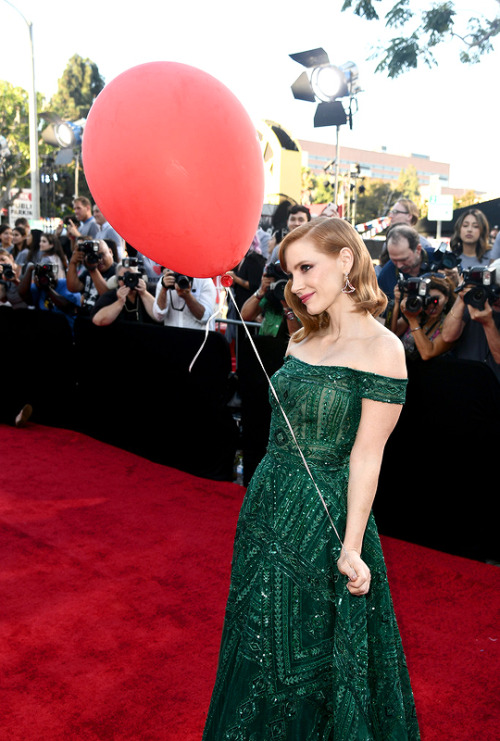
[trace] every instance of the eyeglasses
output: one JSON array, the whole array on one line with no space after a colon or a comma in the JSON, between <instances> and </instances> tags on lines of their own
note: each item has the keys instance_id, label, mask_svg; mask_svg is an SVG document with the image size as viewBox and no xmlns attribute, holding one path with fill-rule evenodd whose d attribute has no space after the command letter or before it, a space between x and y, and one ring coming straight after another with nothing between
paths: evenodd
<instances>
[{"instance_id":1,"label":"eyeglasses","mask_svg":"<svg viewBox=\"0 0 500 741\"><path fill-rule=\"evenodd\" d=\"M393 209L389 212L392 214L409 214L409 212L407 211Z\"/></svg>"}]
</instances>

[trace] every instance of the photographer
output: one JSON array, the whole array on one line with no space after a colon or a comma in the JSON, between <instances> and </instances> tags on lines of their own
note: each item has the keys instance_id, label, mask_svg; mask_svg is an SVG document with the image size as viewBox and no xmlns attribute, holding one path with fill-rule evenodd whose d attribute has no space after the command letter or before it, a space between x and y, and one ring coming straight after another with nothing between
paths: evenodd
<instances>
[{"instance_id":1,"label":"photographer","mask_svg":"<svg viewBox=\"0 0 500 741\"><path fill-rule=\"evenodd\" d=\"M444 323L443 330L443 339L447 342L457 342L453 352L453 358L483 362L490 367L500 383L500 259L487 266L478 266L463 273L463 281L454 304Z\"/></svg>"},{"instance_id":2,"label":"photographer","mask_svg":"<svg viewBox=\"0 0 500 741\"><path fill-rule=\"evenodd\" d=\"M107 281L115 274L116 267L111 250L103 240L79 240L74 250L68 267L67 278L67 286L70 291L82 293L82 300L81 313L88 315L95 305L98 297L108 291Z\"/></svg>"},{"instance_id":3,"label":"photographer","mask_svg":"<svg viewBox=\"0 0 500 741\"><path fill-rule=\"evenodd\" d=\"M3 248L0 248L0 306L9 306L15 309L20 308L27 308L27 305L20 296L18 288L21 282L18 277L19 269L10 253Z\"/></svg>"},{"instance_id":4,"label":"photographer","mask_svg":"<svg viewBox=\"0 0 500 741\"><path fill-rule=\"evenodd\" d=\"M377 278L380 287L390 300L394 298L394 288L398 282L399 272L408 277L418 277L429 271L429 261L434 251L431 247L422 246L418 232L410 226L403 224L399 224L391 227L387 237L387 251L390 259L381 270Z\"/></svg>"},{"instance_id":5,"label":"photographer","mask_svg":"<svg viewBox=\"0 0 500 741\"><path fill-rule=\"evenodd\" d=\"M165 268L161 278L157 283L155 300L153 308L154 316L158 322L162 322L167 326L197 329L204 329L206 324L215 311L217 293L213 280L208 278L196 278L183 275ZM215 329L212 323L209 329Z\"/></svg>"},{"instance_id":6,"label":"photographer","mask_svg":"<svg viewBox=\"0 0 500 741\"><path fill-rule=\"evenodd\" d=\"M259 289L244 303L241 309L241 316L246 321L256 321L262 314L262 322L259 331L259 335L286 338L302 327L293 312L284 299L284 290L289 277L282 271L279 262L267 265Z\"/></svg>"},{"instance_id":7,"label":"photographer","mask_svg":"<svg viewBox=\"0 0 500 741\"><path fill-rule=\"evenodd\" d=\"M269 253L268 264L273 264L279 260L279 253L281 241L287 233L311 220L310 210L305 206L296 204L288 208L286 226L281 228L277 226L270 239L268 245Z\"/></svg>"},{"instance_id":8,"label":"photographer","mask_svg":"<svg viewBox=\"0 0 500 741\"><path fill-rule=\"evenodd\" d=\"M394 308L391 320L391 330L400 337L405 349L406 355L409 360L421 359L426 361L448 352L453 347L453 343L445 342L442 335L442 330L445 317L453 302L453 289L452 284L448 278L435 274L427 274L419 278L411 278L400 280L394 289Z\"/></svg>"},{"instance_id":9,"label":"photographer","mask_svg":"<svg viewBox=\"0 0 500 741\"><path fill-rule=\"evenodd\" d=\"M19 294L26 302L38 309L64 314L72 328L81 299L79 292L73 292L68 289L66 279L57 279L57 266L47 258L36 265L32 263L28 264L24 275L19 286Z\"/></svg>"},{"instance_id":10,"label":"photographer","mask_svg":"<svg viewBox=\"0 0 500 741\"><path fill-rule=\"evenodd\" d=\"M149 318L156 321L153 311L154 298L148 291L142 274L137 266L128 264L133 258L125 258L123 263L119 264L116 270L116 275L119 287L106 292L98 298L92 312L92 322L98 326L106 326L118 320L122 321L143 322Z\"/></svg>"}]
</instances>

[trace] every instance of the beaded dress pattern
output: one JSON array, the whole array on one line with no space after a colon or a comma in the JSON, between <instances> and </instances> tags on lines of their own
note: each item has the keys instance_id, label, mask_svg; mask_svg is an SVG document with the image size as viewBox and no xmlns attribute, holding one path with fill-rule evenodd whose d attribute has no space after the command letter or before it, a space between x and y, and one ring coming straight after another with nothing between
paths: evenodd
<instances>
[{"instance_id":1,"label":"beaded dress pattern","mask_svg":"<svg viewBox=\"0 0 500 741\"><path fill-rule=\"evenodd\" d=\"M351 596L346 587L347 580L335 567L341 548L319 496L303 464L277 402L270 396L273 409L268 450L249 484L238 520L229 593L216 680L203 737L204 741L399 741L419 739L413 696L389 590L381 546L372 514L366 529L362 557L371 569L372 583L367 596ZM402 405L407 382L341 366L315 366L288 355L283 366L271 380L341 538L345 530L349 458L360 420L362 398Z\"/></svg>"}]
</instances>

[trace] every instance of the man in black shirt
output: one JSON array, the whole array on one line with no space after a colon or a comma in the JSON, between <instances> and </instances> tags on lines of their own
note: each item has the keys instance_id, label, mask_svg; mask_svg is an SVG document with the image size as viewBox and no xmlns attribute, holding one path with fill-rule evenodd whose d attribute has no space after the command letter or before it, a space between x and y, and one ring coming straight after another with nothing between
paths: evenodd
<instances>
[{"instance_id":1,"label":"man in black shirt","mask_svg":"<svg viewBox=\"0 0 500 741\"><path fill-rule=\"evenodd\" d=\"M108 291L99 297L92 312L92 322L98 326L106 326L118 320L125 321L143 322L151 319L156 322L153 311L154 297L148 292L146 283L139 272L137 267L130 267L120 264L117 269L116 274L119 288Z\"/></svg>"}]
</instances>

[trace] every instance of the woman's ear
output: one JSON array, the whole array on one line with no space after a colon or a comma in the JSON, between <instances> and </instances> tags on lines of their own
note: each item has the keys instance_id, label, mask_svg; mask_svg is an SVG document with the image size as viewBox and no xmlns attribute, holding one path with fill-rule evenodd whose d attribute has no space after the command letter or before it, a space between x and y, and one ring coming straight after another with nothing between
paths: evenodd
<instances>
[{"instance_id":1,"label":"woman's ear","mask_svg":"<svg viewBox=\"0 0 500 741\"><path fill-rule=\"evenodd\" d=\"M350 248L344 246L339 253L339 257L340 263L345 274L349 274L352 268L354 260L353 254Z\"/></svg>"}]
</instances>

